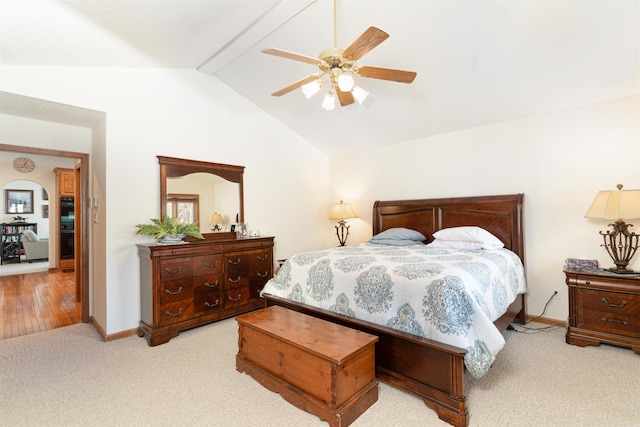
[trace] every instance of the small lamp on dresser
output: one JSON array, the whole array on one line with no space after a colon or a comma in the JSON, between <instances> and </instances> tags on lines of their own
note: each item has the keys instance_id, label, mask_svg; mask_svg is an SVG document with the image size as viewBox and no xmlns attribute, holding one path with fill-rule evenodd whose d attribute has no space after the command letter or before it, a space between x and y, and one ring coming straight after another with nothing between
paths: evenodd
<instances>
[{"instance_id":1,"label":"small lamp on dresser","mask_svg":"<svg viewBox=\"0 0 640 427\"><path fill-rule=\"evenodd\" d=\"M346 242L347 238L349 234L349 226L347 225L345 220L351 218L358 218L350 204L344 203L341 199L340 203L335 204L332 206L329 219L332 220L338 220L338 225L335 226L336 230L336 234L339 240L340 246L344 246Z\"/></svg>"},{"instance_id":2,"label":"small lamp on dresser","mask_svg":"<svg viewBox=\"0 0 640 427\"><path fill-rule=\"evenodd\" d=\"M223 218L222 218L221 214L220 214L216 212L210 216L209 222L210 228L213 231L221 231L222 229Z\"/></svg>"},{"instance_id":3,"label":"small lamp on dresser","mask_svg":"<svg viewBox=\"0 0 640 427\"><path fill-rule=\"evenodd\" d=\"M624 220L640 219L640 190L622 190L623 184L617 184L617 191L599 191L585 215L586 218L615 220L616 221L609 225L613 229L605 232L600 231L604 241L602 245L606 250L616 266L607 270L622 274L635 272L627 267L639 247L639 235L628 230L634 224L628 224Z\"/></svg>"}]
</instances>

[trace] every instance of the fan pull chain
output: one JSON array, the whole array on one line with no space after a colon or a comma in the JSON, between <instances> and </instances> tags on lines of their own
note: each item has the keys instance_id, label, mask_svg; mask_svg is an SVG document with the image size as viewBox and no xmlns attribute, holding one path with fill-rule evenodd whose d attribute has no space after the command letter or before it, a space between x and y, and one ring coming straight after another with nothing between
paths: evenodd
<instances>
[{"instance_id":1,"label":"fan pull chain","mask_svg":"<svg viewBox=\"0 0 640 427\"><path fill-rule=\"evenodd\" d=\"M333 8L334 32L334 48L336 48L338 47L337 42L337 13L336 8L337 10L336 3L337 5L337 0L334 0L333 3L334 3Z\"/></svg>"}]
</instances>

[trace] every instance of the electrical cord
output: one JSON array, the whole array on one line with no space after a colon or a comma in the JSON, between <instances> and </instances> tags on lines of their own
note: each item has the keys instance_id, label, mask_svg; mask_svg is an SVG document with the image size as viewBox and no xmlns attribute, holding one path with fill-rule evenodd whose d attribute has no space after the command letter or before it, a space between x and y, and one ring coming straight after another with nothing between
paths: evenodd
<instances>
[{"instance_id":1,"label":"electrical cord","mask_svg":"<svg viewBox=\"0 0 640 427\"><path fill-rule=\"evenodd\" d=\"M541 314L536 317L531 319L523 324L516 325L520 328L525 330L518 330L512 323L510 326L515 332L522 333L533 333L546 332L560 327L560 325L551 325L539 328L535 328L527 327L526 325L539 319L543 317L546 312L548 306L552 300L558 292L556 290L546 303Z\"/></svg>"}]
</instances>

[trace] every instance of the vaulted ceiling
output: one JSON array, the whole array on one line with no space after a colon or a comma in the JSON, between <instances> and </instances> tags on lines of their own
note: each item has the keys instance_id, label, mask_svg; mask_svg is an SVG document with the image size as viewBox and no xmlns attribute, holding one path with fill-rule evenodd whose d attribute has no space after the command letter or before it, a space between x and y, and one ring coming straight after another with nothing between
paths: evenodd
<instances>
[{"instance_id":1,"label":"vaulted ceiling","mask_svg":"<svg viewBox=\"0 0 640 427\"><path fill-rule=\"evenodd\" d=\"M1 0L0 5L0 62L5 65L39 65L124 67L163 67L196 69L217 78L328 154L372 147L640 94L640 0L579 0L573 1L527 0L336 0L337 46L346 47L371 25L388 32L391 36L357 63L418 72L412 85L357 77L357 84L371 93L365 104L328 111L321 109L322 92L308 101L298 89L279 98L269 94L316 71L315 66L264 54L260 51L271 46L313 57L334 45L334 0ZM0 98L0 113L24 108L12 105L7 96Z\"/></svg>"}]
</instances>

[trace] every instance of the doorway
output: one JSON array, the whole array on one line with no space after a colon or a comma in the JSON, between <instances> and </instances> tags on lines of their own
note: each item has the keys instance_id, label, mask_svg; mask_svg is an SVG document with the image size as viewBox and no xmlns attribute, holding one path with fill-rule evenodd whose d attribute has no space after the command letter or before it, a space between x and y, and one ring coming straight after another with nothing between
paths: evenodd
<instances>
[{"instance_id":1,"label":"doorway","mask_svg":"<svg viewBox=\"0 0 640 427\"><path fill-rule=\"evenodd\" d=\"M87 206L89 195L89 154L76 152L4 144L0 144L0 151L25 154L40 155L69 158L76 160L75 172L77 187L78 198L75 215L79 216L75 233L77 252L75 260L75 280L77 291L76 296L81 302L81 322L90 323L89 296L89 219Z\"/></svg>"}]
</instances>

